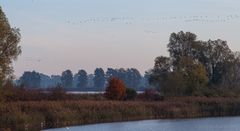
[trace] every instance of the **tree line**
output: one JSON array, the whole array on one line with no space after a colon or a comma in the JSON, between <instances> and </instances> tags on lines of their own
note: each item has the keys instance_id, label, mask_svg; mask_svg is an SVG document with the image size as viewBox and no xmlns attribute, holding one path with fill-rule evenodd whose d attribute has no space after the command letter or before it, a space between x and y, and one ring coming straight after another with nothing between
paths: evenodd
<instances>
[{"instance_id":1,"label":"tree line","mask_svg":"<svg viewBox=\"0 0 240 131\"><path fill-rule=\"evenodd\" d=\"M73 74L71 70L69 70L63 71L61 75L53 75L49 76L35 71L28 71L24 72L22 76L15 83L19 86L23 86L29 88L48 88L60 86L66 89L73 90L82 90L90 91L88 90L99 91L104 91L109 79L115 77L116 77L122 80L127 87L132 88L136 90L144 90L148 85L148 80L146 76L142 76L138 70L134 68L123 69L123 68L118 69L108 68L106 72L101 68L96 68L94 72L94 74L89 74L84 70L83 69L79 70L76 74Z\"/></svg>"}]
</instances>

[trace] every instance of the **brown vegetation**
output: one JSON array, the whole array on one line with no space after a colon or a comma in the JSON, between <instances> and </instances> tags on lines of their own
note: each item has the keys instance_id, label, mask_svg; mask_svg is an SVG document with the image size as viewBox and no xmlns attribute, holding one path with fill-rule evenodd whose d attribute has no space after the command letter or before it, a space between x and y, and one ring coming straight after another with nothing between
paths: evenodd
<instances>
[{"instance_id":1,"label":"brown vegetation","mask_svg":"<svg viewBox=\"0 0 240 131\"><path fill-rule=\"evenodd\" d=\"M171 97L173 98L167 98L163 101L157 101L153 102L145 101L105 101L107 100L99 101L92 100L64 101L42 101L8 102L0 104L0 130L6 129L14 131L23 131L27 129L33 131L42 129L85 124L104 122L125 121L133 120L150 119L182 118L186 118L214 116L223 116L240 115L240 98L228 98L218 97L214 98L200 97L175 97L177 98Z\"/></svg>"}]
</instances>

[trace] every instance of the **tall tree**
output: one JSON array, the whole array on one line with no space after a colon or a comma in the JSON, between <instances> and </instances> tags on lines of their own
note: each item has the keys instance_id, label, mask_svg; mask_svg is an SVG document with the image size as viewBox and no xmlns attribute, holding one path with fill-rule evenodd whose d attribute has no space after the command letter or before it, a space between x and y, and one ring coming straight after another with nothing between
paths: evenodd
<instances>
[{"instance_id":1,"label":"tall tree","mask_svg":"<svg viewBox=\"0 0 240 131\"><path fill-rule=\"evenodd\" d=\"M94 87L99 88L100 90L104 90L103 89L105 85L105 74L103 69L101 68L97 68L94 73L94 80L93 78L94 82Z\"/></svg>"},{"instance_id":2,"label":"tall tree","mask_svg":"<svg viewBox=\"0 0 240 131\"><path fill-rule=\"evenodd\" d=\"M106 73L106 77L108 80L113 77L117 77L118 75L118 71L117 70L112 68L108 68Z\"/></svg>"},{"instance_id":3,"label":"tall tree","mask_svg":"<svg viewBox=\"0 0 240 131\"><path fill-rule=\"evenodd\" d=\"M88 76L86 71L84 70L79 70L79 72L77 74L78 83L77 81L77 87L82 88L83 88L87 87L88 83Z\"/></svg>"},{"instance_id":4,"label":"tall tree","mask_svg":"<svg viewBox=\"0 0 240 131\"><path fill-rule=\"evenodd\" d=\"M203 89L207 86L208 80L207 73L204 66L199 62L194 61L191 57L182 57L180 61L180 67L178 71L179 72L182 74L184 82L185 82L185 87L186 87L185 91L184 91L186 95L190 95L197 94L201 93L202 89Z\"/></svg>"},{"instance_id":5,"label":"tall tree","mask_svg":"<svg viewBox=\"0 0 240 131\"><path fill-rule=\"evenodd\" d=\"M210 40L207 42L206 43L207 49L206 47L205 53L207 57L205 57L207 61L206 60L205 67L207 67L209 77L209 81L213 84L220 84L222 80L224 73L226 73L228 67L226 66L228 62L234 59L234 54L228 46L226 41L224 41L219 39L217 40L213 40L215 41Z\"/></svg>"},{"instance_id":6,"label":"tall tree","mask_svg":"<svg viewBox=\"0 0 240 131\"><path fill-rule=\"evenodd\" d=\"M127 69L127 74L125 75L127 75L125 83L126 83L127 87L131 88L135 88L135 89L139 87L141 83L142 77L140 73L137 69L133 68L129 69Z\"/></svg>"},{"instance_id":7,"label":"tall tree","mask_svg":"<svg viewBox=\"0 0 240 131\"><path fill-rule=\"evenodd\" d=\"M41 78L40 74L34 71L30 72L24 72L24 73L20 79L20 84L23 85L28 88L40 88L41 84Z\"/></svg>"},{"instance_id":8,"label":"tall tree","mask_svg":"<svg viewBox=\"0 0 240 131\"><path fill-rule=\"evenodd\" d=\"M73 85L73 75L71 71L69 70L67 70L63 72L61 78L61 83L64 88L71 88Z\"/></svg>"},{"instance_id":9,"label":"tall tree","mask_svg":"<svg viewBox=\"0 0 240 131\"><path fill-rule=\"evenodd\" d=\"M181 31L181 32L177 33L173 33L171 34L168 46L171 60L172 60L173 64L173 68L174 70L179 68L180 63L179 63L182 57L187 57L199 62L204 66L207 72L210 84L216 85L220 84L222 80L224 75L227 71L228 70L226 64L227 66L228 61L234 58L234 54L228 46L226 41L220 40L221 39L215 40L210 40L206 42L204 41L198 41L196 35L192 33L188 32L185 33Z\"/></svg>"},{"instance_id":10,"label":"tall tree","mask_svg":"<svg viewBox=\"0 0 240 131\"><path fill-rule=\"evenodd\" d=\"M161 56L159 58L158 56L155 60L154 68L150 71L149 82L152 85L160 89L163 88L164 88L164 81L166 81L168 75L171 71L171 62L170 58Z\"/></svg>"},{"instance_id":11,"label":"tall tree","mask_svg":"<svg viewBox=\"0 0 240 131\"><path fill-rule=\"evenodd\" d=\"M40 73L39 72L41 80L40 87L43 88L48 88L52 87L52 81L50 76Z\"/></svg>"},{"instance_id":12,"label":"tall tree","mask_svg":"<svg viewBox=\"0 0 240 131\"><path fill-rule=\"evenodd\" d=\"M53 87L56 87L61 85L61 76L59 75L51 75L51 84L52 82L51 86Z\"/></svg>"},{"instance_id":13,"label":"tall tree","mask_svg":"<svg viewBox=\"0 0 240 131\"><path fill-rule=\"evenodd\" d=\"M166 95L177 95L178 92L180 96L181 95L192 95L200 92L207 84L209 79L208 76L209 76L206 70L208 69L208 64L211 63L211 56L213 53L209 53L208 48L211 48L204 42L197 40L197 36L195 34L188 32L184 33L182 31L178 33L172 33L169 40L168 49L170 54L170 58L166 57L157 57L155 60L155 65L150 74L149 82L156 87Z\"/></svg>"},{"instance_id":14,"label":"tall tree","mask_svg":"<svg viewBox=\"0 0 240 131\"><path fill-rule=\"evenodd\" d=\"M0 6L0 87L3 85L6 80L7 79L12 78L13 69L11 63L12 65L12 61L17 59L17 57L21 52L21 48L19 45L20 40L20 36L19 29L15 28L11 28L5 15Z\"/></svg>"},{"instance_id":15,"label":"tall tree","mask_svg":"<svg viewBox=\"0 0 240 131\"><path fill-rule=\"evenodd\" d=\"M224 87L232 89L233 88L239 88L240 86L240 54L239 52L235 52L234 55L234 59L229 60L227 63L225 63L226 72L223 75L221 83L221 86Z\"/></svg>"},{"instance_id":16,"label":"tall tree","mask_svg":"<svg viewBox=\"0 0 240 131\"><path fill-rule=\"evenodd\" d=\"M147 70L149 71L146 71L143 77L143 87L146 88L150 86L149 79L151 74L151 70Z\"/></svg>"},{"instance_id":17,"label":"tall tree","mask_svg":"<svg viewBox=\"0 0 240 131\"><path fill-rule=\"evenodd\" d=\"M186 83L184 79L184 77L182 73L178 71L173 71L175 72L172 72L166 76L167 78L163 81L162 82L160 90L163 95L168 96L182 96L186 95Z\"/></svg>"},{"instance_id":18,"label":"tall tree","mask_svg":"<svg viewBox=\"0 0 240 131\"><path fill-rule=\"evenodd\" d=\"M172 60L174 69L178 68L178 65L181 59L181 57L186 56L190 57L194 57L194 53L195 51L193 47L197 47L196 46L199 42L197 40L197 36L194 34L190 32L183 33L185 32L182 31L178 33L172 33L169 40L169 44L167 45L169 53L170 53L170 57Z\"/></svg>"}]
</instances>

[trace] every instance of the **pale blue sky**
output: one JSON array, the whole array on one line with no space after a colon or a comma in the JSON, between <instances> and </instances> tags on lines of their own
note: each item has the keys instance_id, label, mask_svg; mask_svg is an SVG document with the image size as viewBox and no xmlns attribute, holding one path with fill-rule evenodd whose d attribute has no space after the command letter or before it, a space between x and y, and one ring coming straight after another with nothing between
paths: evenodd
<instances>
[{"instance_id":1,"label":"pale blue sky","mask_svg":"<svg viewBox=\"0 0 240 131\"><path fill-rule=\"evenodd\" d=\"M240 26L240 0L0 0L0 4L5 12L12 26L21 28L22 39L21 44L23 52L19 59L14 63L15 73L18 77L25 71L34 70L48 74L59 74L66 69L70 69L75 72L80 69L85 69L91 74L96 67L102 67L105 69L108 67L118 68L123 67L125 68L132 67L139 69L142 73L153 66L155 57L161 55L167 55L166 45L167 45L170 33L181 31L190 31L197 34L199 39L204 40L220 38L227 41L232 49L236 51L240 49L240 40L239 36Z\"/></svg>"}]
</instances>

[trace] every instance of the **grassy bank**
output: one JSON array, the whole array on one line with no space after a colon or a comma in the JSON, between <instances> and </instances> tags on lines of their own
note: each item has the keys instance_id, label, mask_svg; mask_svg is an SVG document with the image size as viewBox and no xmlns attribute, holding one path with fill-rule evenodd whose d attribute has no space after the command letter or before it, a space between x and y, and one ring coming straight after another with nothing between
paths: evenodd
<instances>
[{"instance_id":1,"label":"grassy bank","mask_svg":"<svg viewBox=\"0 0 240 131\"><path fill-rule=\"evenodd\" d=\"M91 100L65 101L36 101L14 102L8 102L0 104L0 130L13 131L18 131L31 130L31 131L44 129L49 128L55 128L59 127L76 125L96 123L104 122L127 121L133 120L152 119L180 118L187 118L215 116L231 116L240 115L240 98L228 98L218 97L214 98L198 97L182 97L180 98L168 98L163 101L154 102L142 101L108 101L104 100L100 101Z\"/></svg>"}]
</instances>

